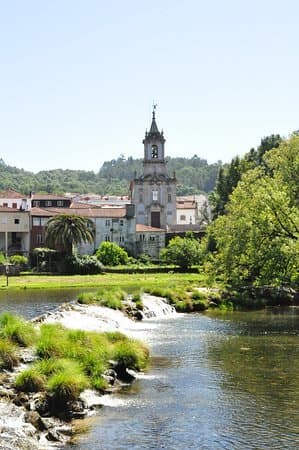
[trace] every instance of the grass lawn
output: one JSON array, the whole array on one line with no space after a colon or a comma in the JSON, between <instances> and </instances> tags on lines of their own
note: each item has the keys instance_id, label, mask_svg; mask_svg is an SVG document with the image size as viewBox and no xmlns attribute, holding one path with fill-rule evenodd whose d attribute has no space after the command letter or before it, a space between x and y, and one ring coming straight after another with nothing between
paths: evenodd
<instances>
[{"instance_id":1,"label":"grass lawn","mask_svg":"<svg viewBox=\"0 0 299 450\"><path fill-rule=\"evenodd\" d=\"M28 274L15 277L9 277L8 282L8 288L6 285L6 276L0 276L0 290L23 289L52 289L83 287L83 288L96 287L113 287L117 286L129 292L139 288L150 288L156 286L167 288L183 286L201 286L205 285L205 279L203 275L195 273L153 273L133 274L105 273L107 274L93 275L32 275Z\"/></svg>"}]
</instances>

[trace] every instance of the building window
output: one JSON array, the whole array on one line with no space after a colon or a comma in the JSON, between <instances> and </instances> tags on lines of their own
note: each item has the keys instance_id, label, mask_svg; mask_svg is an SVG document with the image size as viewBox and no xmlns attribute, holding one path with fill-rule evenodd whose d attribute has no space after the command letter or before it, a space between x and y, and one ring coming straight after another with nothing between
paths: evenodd
<instances>
[{"instance_id":1,"label":"building window","mask_svg":"<svg viewBox=\"0 0 299 450\"><path fill-rule=\"evenodd\" d=\"M157 190L153 190L152 193L152 197L153 201L157 201L158 199L158 191Z\"/></svg>"},{"instance_id":2,"label":"building window","mask_svg":"<svg viewBox=\"0 0 299 450\"><path fill-rule=\"evenodd\" d=\"M8 203L4 202L6 203L3 203L3 207L8 207Z\"/></svg>"},{"instance_id":3,"label":"building window","mask_svg":"<svg viewBox=\"0 0 299 450\"><path fill-rule=\"evenodd\" d=\"M57 202L57 206L62 207L64 204L65 203L61 200L58 200Z\"/></svg>"},{"instance_id":4,"label":"building window","mask_svg":"<svg viewBox=\"0 0 299 450\"><path fill-rule=\"evenodd\" d=\"M155 241L155 236L151 235L153 236L150 236L150 241Z\"/></svg>"},{"instance_id":5,"label":"building window","mask_svg":"<svg viewBox=\"0 0 299 450\"><path fill-rule=\"evenodd\" d=\"M16 208L15 209L17 208L17 203L12 203L12 208Z\"/></svg>"},{"instance_id":6,"label":"building window","mask_svg":"<svg viewBox=\"0 0 299 450\"><path fill-rule=\"evenodd\" d=\"M119 222L121 227L122 226L124 225L124 220L122 219L121 218Z\"/></svg>"},{"instance_id":7,"label":"building window","mask_svg":"<svg viewBox=\"0 0 299 450\"><path fill-rule=\"evenodd\" d=\"M45 204L47 207L51 207L52 205L52 201L51 200L47 200L45 203Z\"/></svg>"},{"instance_id":8,"label":"building window","mask_svg":"<svg viewBox=\"0 0 299 450\"><path fill-rule=\"evenodd\" d=\"M33 202L33 206L38 207L40 206L40 201L36 200L34 201Z\"/></svg>"},{"instance_id":9,"label":"building window","mask_svg":"<svg viewBox=\"0 0 299 450\"><path fill-rule=\"evenodd\" d=\"M143 203L143 192L141 189L139 192L139 203Z\"/></svg>"},{"instance_id":10,"label":"building window","mask_svg":"<svg viewBox=\"0 0 299 450\"><path fill-rule=\"evenodd\" d=\"M124 241L124 236L120 235L119 240L120 243L123 243Z\"/></svg>"},{"instance_id":11,"label":"building window","mask_svg":"<svg viewBox=\"0 0 299 450\"><path fill-rule=\"evenodd\" d=\"M171 197L171 193L168 193L168 203L171 203L172 199Z\"/></svg>"},{"instance_id":12,"label":"building window","mask_svg":"<svg viewBox=\"0 0 299 450\"><path fill-rule=\"evenodd\" d=\"M142 241L146 240L145 239L145 235L144 234L140 234L139 236L139 240Z\"/></svg>"},{"instance_id":13,"label":"building window","mask_svg":"<svg viewBox=\"0 0 299 450\"><path fill-rule=\"evenodd\" d=\"M105 241L108 242L110 242L110 236L108 235L105 236Z\"/></svg>"},{"instance_id":14,"label":"building window","mask_svg":"<svg viewBox=\"0 0 299 450\"><path fill-rule=\"evenodd\" d=\"M16 218L14 220L14 224L20 224L20 219Z\"/></svg>"},{"instance_id":15,"label":"building window","mask_svg":"<svg viewBox=\"0 0 299 450\"><path fill-rule=\"evenodd\" d=\"M185 215L181 215L180 218L181 221L186 221L186 216Z\"/></svg>"},{"instance_id":16,"label":"building window","mask_svg":"<svg viewBox=\"0 0 299 450\"><path fill-rule=\"evenodd\" d=\"M42 234L37 234L36 237L36 243L39 245L44 243L44 238Z\"/></svg>"},{"instance_id":17,"label":"building window","mask_svg":"<svg viewBox=\"0 0 299 450\"><path fill-rule=\"evenodd\" d=\"M110 227L110 220L108 219L106 219L105 223L106 227Z\"/></svg>"}]
</instances>

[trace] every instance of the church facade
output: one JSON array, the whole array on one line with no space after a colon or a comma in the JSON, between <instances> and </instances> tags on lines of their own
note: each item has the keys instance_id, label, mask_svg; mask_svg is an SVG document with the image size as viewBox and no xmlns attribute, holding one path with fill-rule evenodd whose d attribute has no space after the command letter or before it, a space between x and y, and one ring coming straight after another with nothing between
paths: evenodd
<instances>
[{"instance_id":1,"label":"church facade","mask_svg":"<svg viewBox=\"0 0 299 450\"><path fill-rule=\"evenodd\" d=\"M131 195L131 201L135 206L136 224L167 230L176 223L176 186L177 182L175 173L170 177L167 171L165 156L165 140L163 131L159 131L156 121L155 114L155 106L154 108L150 130L146 132L143 141L144 149L143 168L143 172L140 176L135 175L130 187Z\"/></svg>"}]
</instances>

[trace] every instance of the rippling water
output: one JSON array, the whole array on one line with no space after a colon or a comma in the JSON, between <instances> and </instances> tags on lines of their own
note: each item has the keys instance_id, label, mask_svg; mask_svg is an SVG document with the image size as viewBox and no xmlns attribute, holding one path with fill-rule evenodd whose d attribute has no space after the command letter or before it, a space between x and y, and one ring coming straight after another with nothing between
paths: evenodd
<instances>
[{"instance_id":1,"label":"rippling water","mask_svg":"<svg viewBox=\"0 0 299 450\"><path fill-rule=\"evenodd\" d=\"M65 450L128 450L157 449L177 450L196 449L210 450L225 449L232 450L299 449L299 344L299 310L295 309L204 315L200 314L180 315L168 319L149 321L140 332L140 338L148 342L151 348L152 360L151 369L117 395L105 397L105 404L94 417L85 422L90 424L89 432L79 436L77 442ZM53 308L63 301L75 298L77 290L50 294L45 292L25 293L26 297L6 298L0 292L0 312L8 308L29 318Z\"/></svg>"},{"instance_id":2,"label":"rippling water","mask_svg":"<svg viewBox=\"0 0 299 450\"><path fill-rule=\"evenodd\" d=\"M155 328L142 336L150 344L153 356L151 370L113 399L109 407L109 397L106 404L94 418L89 433L80 437L76 445L67 449L108 450L173 449L299 449L298 435L299 431L298 402L299 396L298 343L299 315L289 310L286 314L254 313L235 313L221 316L185 315L155 323Z\"/></svg>"}]
</instances>

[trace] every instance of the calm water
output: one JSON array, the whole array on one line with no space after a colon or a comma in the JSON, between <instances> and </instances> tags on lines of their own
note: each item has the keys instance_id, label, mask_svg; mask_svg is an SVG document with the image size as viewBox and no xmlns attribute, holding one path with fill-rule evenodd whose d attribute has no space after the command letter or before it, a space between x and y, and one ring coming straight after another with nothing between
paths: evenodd
<instances>
[{"instance_id":1,"label":"calm water","mask_svg":"<svg viewBox=\"0 0 299 450\"><path fill-rule=\"evenodd\" d=\"M88 433L79 437L76 445L68 446L66 450L130 450L153 449L181 450L192 449L299 449L299 309L289 309L282 312L268 311L214 315L180 315L171 319L154 321L150 329L145 328L139 337L149 342L153 356L150 370L122 393L109 397L110 406L103 406L98 415L88 420L90 428ZM57 293L47 300L38 296L29 295L26 300L9 300L10 310L17 309L27 318L39 314L66 300L65 293L62 300ZM0 311L7 306L7 300L3 296L0 300ZM68 299L73 299L78 291L68 292Z\"/></svg>"}]
</instances>

